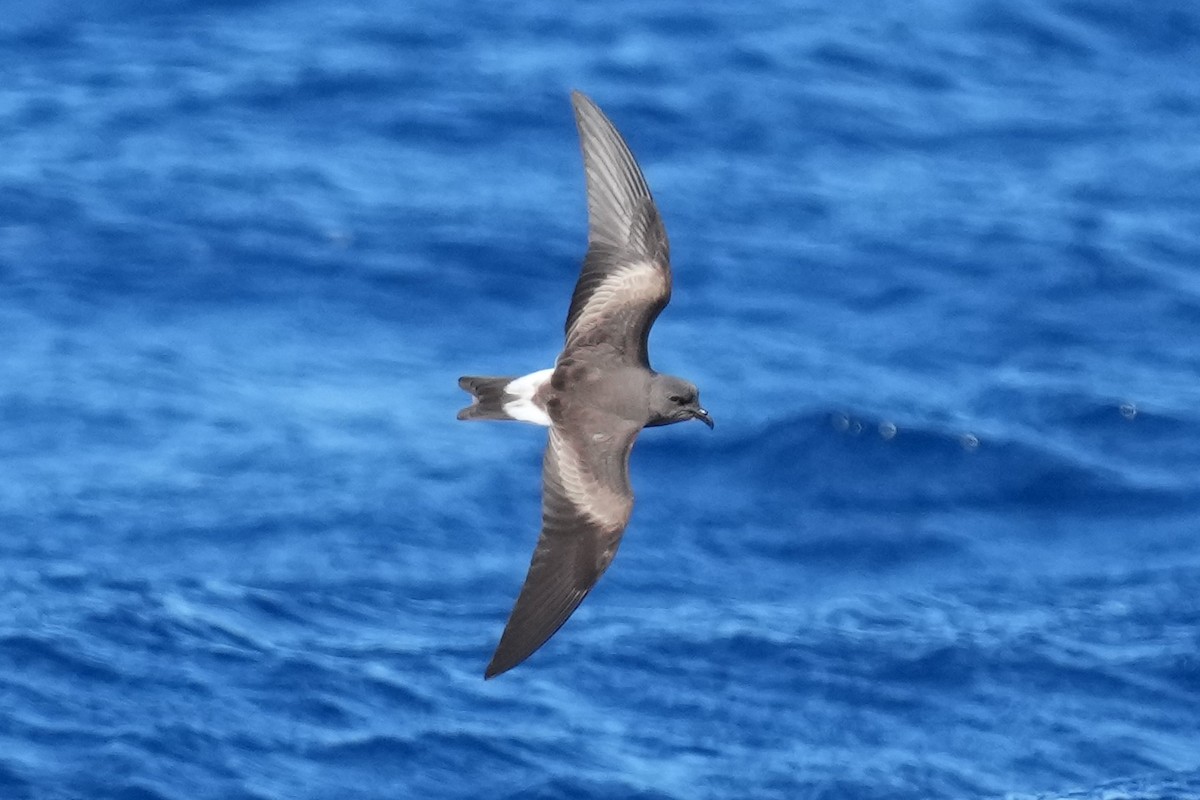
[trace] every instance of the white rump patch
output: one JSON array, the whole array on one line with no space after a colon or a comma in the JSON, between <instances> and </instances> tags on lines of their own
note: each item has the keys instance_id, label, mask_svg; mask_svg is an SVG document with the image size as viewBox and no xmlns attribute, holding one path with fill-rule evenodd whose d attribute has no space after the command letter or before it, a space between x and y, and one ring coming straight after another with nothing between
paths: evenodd
<instances>
[{"instance_id":1,"label":"white rump patch","mask_svg":"<svg viewBox=\"0 0 1200 800\"><path fill-rule=\"evenodd\" d=\"M552 425L552 421L543 409L537 406L533 399L538 390L548 381L554 372L554 367L535 372L512 381L504 388L507 394L512 395L516 398L507 402L503 406L505 412L514 419L548 427Z\"/></svg>"}]
</instances>

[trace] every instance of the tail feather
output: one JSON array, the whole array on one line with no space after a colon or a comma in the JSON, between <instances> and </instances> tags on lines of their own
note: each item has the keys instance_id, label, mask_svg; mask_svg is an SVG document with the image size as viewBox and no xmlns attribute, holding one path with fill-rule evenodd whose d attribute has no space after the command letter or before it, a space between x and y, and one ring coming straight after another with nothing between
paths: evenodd
<instances>
[{"instance_id":1,"label":"tail feather","mask_svg":"<svg viewBox=\"0 0 1200 800\"><path fill-rule=\"evenodd\" d=\"M516 379L512 377L495 377L467 376L459 379L459 386L473 395L473 404L458 412L457 418L461 420L483 419L494 420L510 420L514 418L505 411L504 404L514 398L505 389Z\"/></svg>"}]
</instances>

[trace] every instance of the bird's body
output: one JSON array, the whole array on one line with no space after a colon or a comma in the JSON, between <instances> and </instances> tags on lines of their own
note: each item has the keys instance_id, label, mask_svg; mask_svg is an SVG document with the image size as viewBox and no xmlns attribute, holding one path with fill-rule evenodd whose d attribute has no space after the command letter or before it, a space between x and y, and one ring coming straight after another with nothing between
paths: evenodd
<instances>
[{"instance_id":1,"label":"bird's body","mask_svg":"<svg viewBox=\"0 0 1200 800\"><path fill-rule=\"evenodd\" d=\"M543 465L543 526L527 577L488 669L489 678L514 667L535 651L564 623L611 562L633 509L633 495L628 476L628 458L637 434L645 427L696 419L713 426L692 383L650 369L647 342L650 327L670 298L671 274L666 233L640 169L620 135L595 104L577 91L572 96L587 175L590 243L568 313L564 348L554 367L519 377L463 377L459 385L473 395L473 404L459 412L459 419L510 419L543 425L551 429Z\"/></svg>"}]
</instances>

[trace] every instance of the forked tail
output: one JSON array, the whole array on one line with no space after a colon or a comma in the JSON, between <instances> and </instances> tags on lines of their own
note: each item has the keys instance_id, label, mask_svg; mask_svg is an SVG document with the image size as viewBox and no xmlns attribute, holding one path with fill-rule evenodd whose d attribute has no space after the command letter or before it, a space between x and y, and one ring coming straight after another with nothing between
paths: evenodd
<instances>
[{"instance_id":1,"label":"forked tail","mask_svg":"<svg viewBox=\"0 0 1200 800\"><path fill-rule=\"evenodd\" d=\"M483 419L488 420L509 420L514 419L505 409L504 405L515 398L507 392L507 387L516 379L512 377L493 377L467 376L459 379L459 386L473 395L473 404L458 412L457 418L461 420Z\"/></svg>"}]
</instances>

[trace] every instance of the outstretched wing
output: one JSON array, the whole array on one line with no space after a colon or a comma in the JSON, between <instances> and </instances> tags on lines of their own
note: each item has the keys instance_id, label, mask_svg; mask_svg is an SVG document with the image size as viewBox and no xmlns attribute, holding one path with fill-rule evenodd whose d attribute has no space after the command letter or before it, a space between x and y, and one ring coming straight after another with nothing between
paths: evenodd
<instances>
[{"instance_id":1,"label":"outstretched wing","mask_svg":"<svg viewBox=\"0 0 1200 800\"><path fill-rule=\"evenodd\" d=\"M590 411L586 417L572 420L568 426L552 425L543 465L543 526L527 576L484 677L491 678L519 664L546 642L566 621L611 563L631 514L633 499L628 477L628 457L640 426Z\"/></svg>"},{"instance_id":2,"label":"outstretched wing","mask_svg":"<svg viewBox=\"0 0 1200 800\"><path fill-rule=\"evenodd\" d=\"M592 345L606 345L622 362L648 366L647 339L651 326L669 300L671 289L668 240L665 229L641 170L620 134L599 108L583 94L575 91L572 96L586 174L589 222L589 247L573 295L566 323L565 354Z\"/></svg>"}]
</instances>

